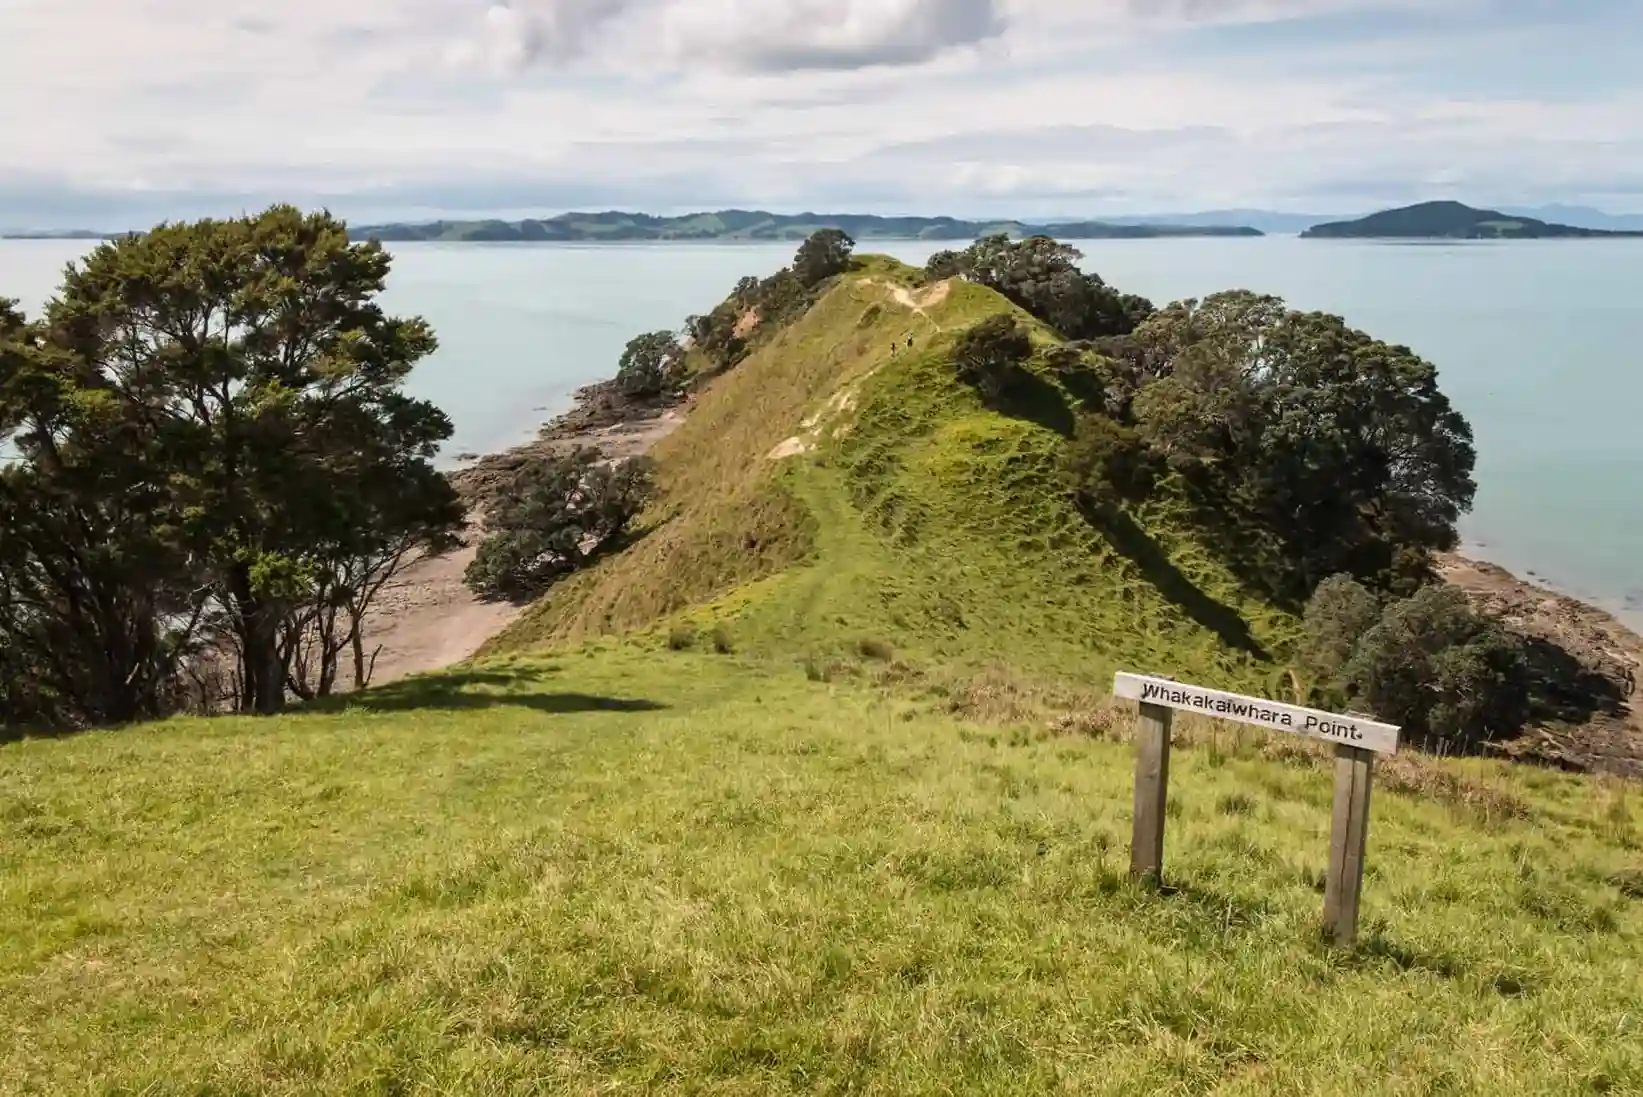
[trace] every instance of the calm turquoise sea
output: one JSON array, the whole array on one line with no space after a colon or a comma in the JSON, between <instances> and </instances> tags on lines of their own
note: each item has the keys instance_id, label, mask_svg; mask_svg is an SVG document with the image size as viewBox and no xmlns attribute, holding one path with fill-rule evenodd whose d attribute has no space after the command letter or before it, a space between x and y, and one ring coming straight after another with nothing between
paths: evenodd
<instances>
[{"instance_id":1,"label":"calm turquoise sea","mask_svg":"<svg viewBox=\"0 0 1643 1097\"><path fill-rule=\"evenodd\" d=\"M1162 301L1239 286L1280 295L1298 307L1331 310L1380 338L1406 344L1439 366L1442 386L1474 426L1479 455L1477 503L1463 530L1474 553L1621 612L1635 626L1643 626L1643 365L1636 333L1643 307L1643 241L1554 241L1448 244L1399 244L1267 238L1085 242L1086 266L1121 288ZM413 375L411 388L447 409L457 428L447 456L502 447L528 437L545 417L563 410L576 387L609 375L626 340L639 331L676 327L688 313L709 309L742 274L768 274L792 257L790 245L475 245L399 244L387 302L392 309L427 316L439 334L441 349ZM64 264L85 251L85 244L66 241L0 241L0 295L20 298L31 311L50 295ZM875 248L921 263L937 246L901 242Z\"/></svg>"}]
</instances>

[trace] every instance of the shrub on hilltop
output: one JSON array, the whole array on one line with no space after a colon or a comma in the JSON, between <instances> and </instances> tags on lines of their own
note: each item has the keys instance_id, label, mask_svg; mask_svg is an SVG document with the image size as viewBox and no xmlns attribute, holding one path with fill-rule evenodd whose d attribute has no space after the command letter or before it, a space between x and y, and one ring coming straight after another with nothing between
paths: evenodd
<instances>
[{"instance_id":1,"label":"shrub on hilltop","mask_svg":"<svg viewBox=\"0 0 1643 1097\"><path fill-rule=\"evenodd\" d=\"M992 403L1002 397L1019 375L1033 350L1027 333L1014 317L1002 312L991 316L964 331L955 342L952 356L962 379L976 388L987 402Z\"/></svg>"},{"instance_id":2,"label":"shrub on hilltop","mask_svg":"<svg viewBox=\"0 0 1643 1097\"><path fill-rule=\"evenodd\" d=\"M811 287L843 272L848 268L855 242L847 233L835 228L825 228L814 233L803 242L796 253L792 268L804 287Z\"/></svg>"},{"instance_id":3,"label":"shrub on hilltop","mask_svg":"<svg viewBox=\"0 0 1643 1097\"><path fill-rule=\"evenodd\" d=\"M728 298L709 313L688 317L685 326L695 348L705 357L715 372L731 369L746 357L759 333L776 331L802 316L822 293L829 280L848 269L855 242L841 230L828 228L815 232L798 247L793 263L762 279L749 276L741 278Z\"/></svg>"},{"instance_id":4,"label":"shrub on hilltop","mask_svg":"<svg viewBox=\"0 0 1643 1097\"><path fill-rule=\"evenodd\" d=\"M1077 264L1083 253L1043 235L1016 242L1003 233L980 238L963 252L941 251L927 261L926 276L933 279L961 275L998 292L1069 339L1088 339L1130 332L1154 310L1147 299L1114 291L1096 274L1083 272Z\"/></svg>"},{"instance_id":5,"label":"shrub on hilltop","mask_svg":"<svg viewBox=\"0 0 1643 1097\"><path fill-rule=\"evenodd\" d=\"M538 458L521 467L498 497L486 518L487 533L463 579L474 592L488 598L521 599L536 596L558 579L577 570L619 543L654 492L654 465L648 457L633 458L614 465L605 462L596 449L581 447L566 453Z\"/></svg>"}]
</instances>

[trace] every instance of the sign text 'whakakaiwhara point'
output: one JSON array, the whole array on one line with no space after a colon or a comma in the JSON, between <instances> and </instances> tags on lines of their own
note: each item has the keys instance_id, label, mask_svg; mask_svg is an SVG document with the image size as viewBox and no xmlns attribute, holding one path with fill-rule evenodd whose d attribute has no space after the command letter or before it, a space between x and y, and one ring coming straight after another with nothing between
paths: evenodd
<instances>
[{"instance_id":1,"label":"sign text 'whakakaiwhara point'","mask_svg":"<svg viewBox=\"0 0 1643 1097\"><path fill-rule=\"evenodd\" d=\"M1136 674L1120 673L1115 677L1115 696L1199 714L1210 718L1238 722L1313 738L1339 745L1388 754L1396 753L1400 728L1354 716L1335 714Z\"/></svg>"},{"instance_id":2,"label":"sign text 'whakakaiwhara point'","mask_svg":"<svg viewBox=\"0 0 1643 1097\"><path fill-rule=\"evenodd\" d=\"M1336 765L1329 866L1325 882L1324 933L1335 945L1348 946L1355 942L1367 836L1371 777L1375 755L1396 753L1400 728L1354 715L1337 714L1138 674L1117 673L1114 695L1140 702L1136 742L1137 750L1131 876L1160 883L1162 875L1172 709L1318 739L1335 745Z\"/></svg>"}]
</instances>

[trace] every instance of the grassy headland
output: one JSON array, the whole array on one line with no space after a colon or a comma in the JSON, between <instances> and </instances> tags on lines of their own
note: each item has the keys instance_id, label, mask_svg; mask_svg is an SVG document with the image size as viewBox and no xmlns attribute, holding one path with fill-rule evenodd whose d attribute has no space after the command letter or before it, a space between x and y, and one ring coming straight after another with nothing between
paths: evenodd
<instances>
[{"instance_id":1,"label":"grassy headland","mask_svg":"<svg viewBox=\"0 0 1643 1097\"><path fill-rule=\"evenodd\" d=\"M0 1084L15 1093L1081 1093L1616 1093L1642 1089L1643 813L1633 784L1494 762L1398 756L1378 768L1360 946L1342 953L1318 942L1331 793L1325 755L1299 742L1182 719L1174 766L1163 894L1125 882L1131 782L1130 716L1104 697L1119 666L1290 698L1302 618L1213 542L1183 471L1161 474L1144 495L1095 514L1068 488L1065 456L1088 397L1058 334L987 287L867 256L777 321L729 308L746 353L725 369L698 343L685 364L700 378L684 424L654 448L658 493L625 547L561 581L474 663L267 718L188 719L0 745ZM1010 317L1031 351L1009 388L988 397L954 368L978 327Z\"/></svg>"},{"instance_id":2,"label":"grassy headland","mask_svg":"<svg viewBox=\"0 0 1643 1097\"><path fill-rule=\"evenodd\" d=\"M485 650L496 655L604 634L728 623L745 642L773 656L826 658L876 640L922 658L975 668L999 661L1034 675L1092 685L1108 680L1117 664L1153 666L1252 688L1269 688L1275 668L1256 654L1289 639L1295 621L1245 589L1174 523L1167 493L1140 510L1130 538L1118 545L1094 530L1059 484L1058 456L1071 423L1066 396L1051 379L1012 415L992 410L952 374L952 339L1001 309L1019 317L1047 347L1054 337L990 289L957 279L918 289L919 271L876 255L826 293L814 307L700 394L684 424L654 449L664 486L651 527L631 549L563 583Z\"/></svg>"}]
</instances>

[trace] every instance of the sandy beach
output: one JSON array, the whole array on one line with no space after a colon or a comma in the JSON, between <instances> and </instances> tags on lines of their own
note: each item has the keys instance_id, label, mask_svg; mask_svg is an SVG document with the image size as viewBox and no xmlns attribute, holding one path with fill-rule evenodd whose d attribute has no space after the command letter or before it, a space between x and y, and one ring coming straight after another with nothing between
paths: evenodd
<instances>
[{"instance_id":1,"label":"sandy beach","mask_svg":"<svg viewBox=\"0 0 1643 1097\"><path fill-rule=\"evenodd\" d=\"M550 421L532 441L473 461L451 474L451 480L470 505L470 521L464 536L466 547L445 555L417 560L384 588L366 619L367 649L377 649L372 685L381 685L415 674L440 669L466 660L521 613L525 607L505 602L482 602L463 584L463 575L483 535L481 514L485 497L499 487L524 462L536 455L587 446L597 449L610 461L644 454L658 440L675 430L685 417L682 406L653 408L627 419L615 418L589 397L599 386L580 392L574 409Z\"/></svg>"}]
</instances>

